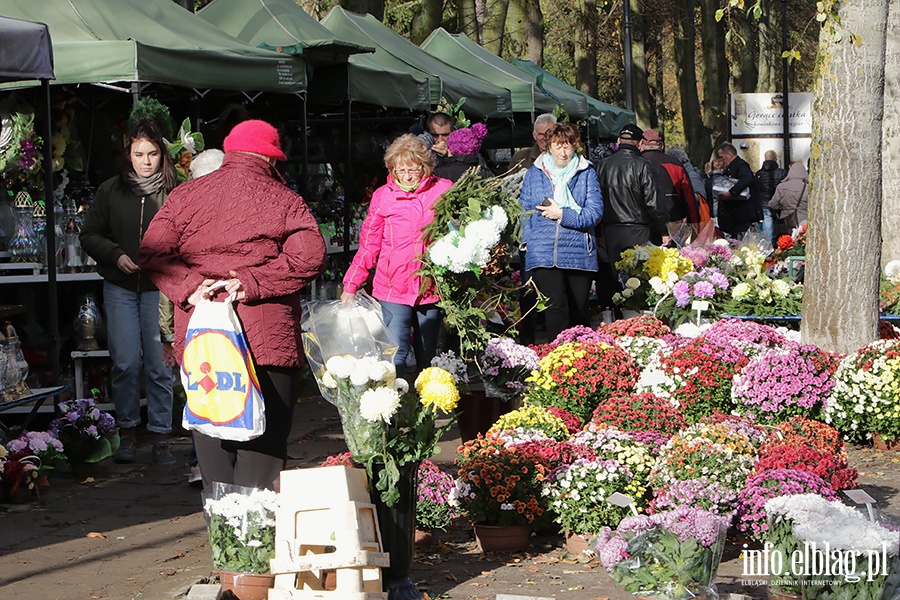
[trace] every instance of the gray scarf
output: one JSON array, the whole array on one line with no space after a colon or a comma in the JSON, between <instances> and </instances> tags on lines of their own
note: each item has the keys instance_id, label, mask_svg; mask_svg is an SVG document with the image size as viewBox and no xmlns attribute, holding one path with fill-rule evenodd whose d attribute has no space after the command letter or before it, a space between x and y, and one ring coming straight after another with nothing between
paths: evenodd
<instances>
[{"instance_id":1,"label":"gray scarf","mask_svg":"<svg viewBox=\"0 0 900 600\"><path fill-rule=\"evenodd\" d=\"M132 171L128 173L128 183L136 195L141 196L151 195L160 191L163 184L162 173L158 172L149 177L143 177Z\"/></svg>"}]
</instances>

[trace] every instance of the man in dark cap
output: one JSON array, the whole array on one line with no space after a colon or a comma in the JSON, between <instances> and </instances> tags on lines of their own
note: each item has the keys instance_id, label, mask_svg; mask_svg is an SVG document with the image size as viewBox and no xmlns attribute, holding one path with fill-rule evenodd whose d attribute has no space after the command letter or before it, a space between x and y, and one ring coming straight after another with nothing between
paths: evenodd
<instances>
[{"instance_id":1,"label":"man in dark cap","mask_svg":"<svg viewBox=\"0 0 900 600\"><path fill-rule=\"evenodd\" d=\"M601 226L602 234L610 264L614 266L625 249L650 242L661 243L665 230L665 224L668 220L664 202L660 202L656 171L651 162L641 156L639 144L643 137L643 129L632 123L625 126L620 133L616 152L599 162L597 171L605 207Z\"/></svg>"}]
</instances>

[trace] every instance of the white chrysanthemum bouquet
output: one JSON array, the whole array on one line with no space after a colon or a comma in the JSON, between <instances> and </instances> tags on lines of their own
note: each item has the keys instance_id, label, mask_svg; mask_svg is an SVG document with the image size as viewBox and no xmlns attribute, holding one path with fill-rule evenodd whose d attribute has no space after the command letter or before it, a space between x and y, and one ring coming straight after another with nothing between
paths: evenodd
<instances>
[{"instance_id":1,"label":"white chrysanthemum bouquet","mask_svg":"<svg viewBox=\"0 0 900 600\"><path fill-rule=\"evenodd\" d=\"M521 207L509 190L504 178L482 179L475 170L469 170L434 205L434 221L423 231L427 246L419 273L426 279L424 285L433 285L448 325L458 332L461 342L460 350L463 357L468 361L482 351L493 334L516 335L511 330L522 316L517 313L517 296L520 283L510 269L510 256L519 245Z\"/></svg>"}]
</instances>

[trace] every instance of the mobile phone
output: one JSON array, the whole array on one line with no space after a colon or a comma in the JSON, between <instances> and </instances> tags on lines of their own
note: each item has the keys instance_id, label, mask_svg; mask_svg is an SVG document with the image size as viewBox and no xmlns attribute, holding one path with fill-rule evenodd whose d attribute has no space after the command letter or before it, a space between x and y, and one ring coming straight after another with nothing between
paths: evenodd
<instances>
[{"instance_id":1,"label":"mobile phone","mask_svg":"<svg viewBox=\"0 0 900 600\"><path fill-rule=\"evenodd\" d=\"M541 201L540 206L550 206L551 204L551 199L552 198L546 197Z\"/></svg>"}]
</instances>

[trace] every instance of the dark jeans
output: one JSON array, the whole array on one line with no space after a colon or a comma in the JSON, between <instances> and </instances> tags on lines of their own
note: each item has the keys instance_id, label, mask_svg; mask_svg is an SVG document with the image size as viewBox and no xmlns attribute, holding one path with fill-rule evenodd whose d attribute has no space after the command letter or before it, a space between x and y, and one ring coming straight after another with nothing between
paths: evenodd
<instances>
[{"instance_id":1,"label":"dark jeans","mask_svg":"<svg viewBox=\"0 0 900 600\"><path fill-rule=\"evenodd\" d=\"M588 304L591 283L596 274L592 271L552 268L537 268L530 271L541 293L548 297L549 305L545 313L546 324L549 340L553 340L563 330L576 325L590 326L590 318Z\"/></svg>"},{"instance_id":2,"label":"dark jeans","mask_svg":"<svg viewBox=\"0 0 900 600\"><path fill-rule=\"evenodd\" d=\"M388 329L397 338L398 348L394 358L394 362L398 377L406 378L407 374L406 362L411 347L410 342L410 331L412 328L412 347L415 351L416 365L419 370L429 366L436 355L438 340L442 323L441 311L435 304L411 306L378 300L382 307L384 320Z\"/></svg>"},{"instance_id":3,"label":"dark jeans","mask_svg":"<svg viewBox=\"0 0 900 600\"><path fill-rule=\"evenodd\" d=\"M208 489L211 483L215 481L249 487L274 489L274 482L285 467L287 456L287 442L292 424L292 415L299 396L299 368L289 367L255 366L265 405L266 430L260 437L246 442L237 442L218 439L193 431L193 439L202 472L204 489Z\"/></svg>"}]
</instances>

